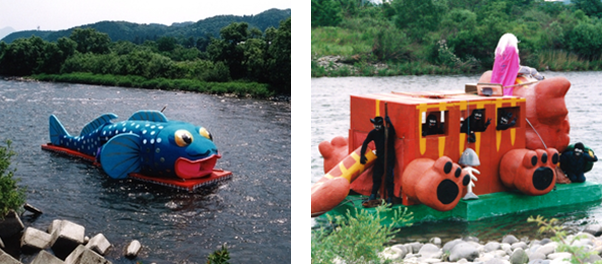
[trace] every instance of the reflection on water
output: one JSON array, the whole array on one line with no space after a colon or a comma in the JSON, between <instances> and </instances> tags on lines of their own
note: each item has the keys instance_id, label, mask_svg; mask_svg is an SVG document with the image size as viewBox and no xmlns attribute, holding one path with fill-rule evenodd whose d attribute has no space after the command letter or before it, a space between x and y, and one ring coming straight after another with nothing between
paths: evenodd
<instances>
[{"instance_id":1,"label":"reflection on water","mask_svg":"<svg viewBox=\"0 0 602 264\"><path fill-rule=\"evenodd\" d=\"M120 256L124 246L133 239L138 239L143 245L143 252L139 259L145 263L206 263L206 257L227 242L233 263L290 263L291 244L290 207L290 103L277 103L268 101L222 97L198 94L84 85L0 81L0 140L11 139L18 155L14 160L17 178L21 178L20 185L27 186L27 201L45 212L42 216L27 224L45 231L52 219L66 219L84 225L88 236L102 232L114 246L106 257L114 263L136 263ZM212 187L189 193L129 180L113 180L96 167L81 161L41 150L40 145L48 142L48 116L55 114L71 134L78 134L86 124L101 114L112 112L119 116L118 121L125 120L136 111L146 109L159 110L166 106L165 115L171 120L180 120L206 127L212 134L222 156L216 167L233 171L232 179ZM31 261L25 257L24 263Z\"/></svg>"},{"instance_id":2,"label":"reflection on water","mask_svg":"<svg viewBox=\"0 0 602 264\"><path fill-rule=\"evenodd\" d=\"M370 77L322 78L312 79L312 112L311 116L312 130L311 170L312 174L312 184L317 181L324 175L322 158L318 150L318 144L323 141L330 140L336 136L348 136L349 122L349 95L375 93L388 93L392 91L424 91L463 90L465 83L476 83L480 75L457 76L416 76ZM554 217L559 218L564 226L573 231L580 231L588 224L602 222L602 205L594 204L558 209L549 209L490 218L482 221L470 222L459 221L429 222L401 229L397 237L398 241L424 241L433 236L441 237L445 241L464 236L475 236L482 240L498 240L505 234L513 234L519 238L525 236L532 238L538 238L536 224L527 224L527 218L531 215L542 215L549 218ZM564 76L573 84L565 98L569 114L571 143L582 142L589 146L595 151L602 152L602 115L598 114L602 106L602 93L599 88L599 79L602 73L596 72L571 72L567 73L545 72L546 77ZM596 165L586 176L587 180L600 183L602 179L600 163Z\"/></svg>"}]
</instances>

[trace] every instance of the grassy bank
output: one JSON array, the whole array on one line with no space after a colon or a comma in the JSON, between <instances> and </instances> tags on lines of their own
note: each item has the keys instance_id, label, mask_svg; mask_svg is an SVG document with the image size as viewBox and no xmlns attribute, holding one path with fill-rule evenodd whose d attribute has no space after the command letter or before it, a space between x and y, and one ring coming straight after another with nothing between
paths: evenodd
<instances>
[{"instance_id":1,"label":"grassy bank","mask_svg":"<svg viewBox=\"0 0 602 264\"><path fill-rule=\"evenodd\" d=\"M437 65L429 63L425 61L412 61L397 63L384 63L368 60L354 60L353 57L347 57L340 55L330 55L328 59L320 58L312 59L311 64L311 77L330 77L363 76L365 77L376 76L417 75L438 75L461 74L477 74L491 69L480 67L452 67L445 65ZM563 51L546 51L537 56L537 65L526 65L540 70L561 71L598 71L602 70L602 60L589 61L580 59L577 55Z\"/></svg>"},{"instance_id":2,"label":"grassy bank","mask_svg":"<svg viewBox=\"0 0 602 264\"><path fill-rule=\"evenodd\" d=\"M354 31L339 27L321 27L312 29L312 44L311 77L377 76L417 75L477 74L492 69L475 59L461 59L456 56L445 43L438 43L434 46L427 47L415 44L397 47L388 53L395 55L396 60L379 59L375 54L378 48L384 46L383 41L379 41L370 28ZM595 71L602 70L602 59L596 58L589 60L583 58L572 52L561 50L543 50L536 53L528 54L528 59L524 58L520 61L523 65L532 67L542 71L546 70L557 71ZM429 61L429 51L436 52L439 59L436 64Z\"/></svg>"},{"instance_id":3,"label":"grassy bank","mask_svg":"<svg viewBox=\"0 0 602 264\"><path fill-rule=\"evenodd\" d=\"M263 84L252 82L227 82L223 83L213 82L206 82L197 80L185 79L169 79L163 78L149 79L139 76L126 75L128 76L95 74L89 73L70 73L68 74L41 74L29 76L30 78L41 81L89 84L97 85L144 88L149 89L178 90L214 94L234 94L238 96L250 96L254 98L267 98L275 95L268 88L268 84Z\"/></svg>"},{"instance_id":4,"label":"grassy bank","mask_svg":"<svg viewBox=\"0 0 602 264\"><path fill-rule=\"evenodd\" d=\"M578 1L569 4L540 1L488 0L466 1L443 1L427 0L421 1L395 0L376 5L367 4L361 5L351 0L312 0L311 58L311 77L419 75L458 74L478 74L492 69L494 61L494 51L501 36L506 33L513 33L520 41L518 46L521 65L532 67L540 71L597 71L602 69L602 46L596 37L602 30L602 7L593 9L589 2Z\"/></svg>"}]
</instances>

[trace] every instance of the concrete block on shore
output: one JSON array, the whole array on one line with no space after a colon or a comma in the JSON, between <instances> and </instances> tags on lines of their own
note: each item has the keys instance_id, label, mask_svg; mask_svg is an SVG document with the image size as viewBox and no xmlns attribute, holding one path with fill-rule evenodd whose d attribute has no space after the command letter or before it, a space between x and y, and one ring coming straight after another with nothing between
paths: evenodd
<instances>
[{"instance_id":1,"label":"concrete block on shore","mask_svg":"<svg viewBox=\"0 0 602 264\"><path fill-rule=\"evenodd\" d=\"M60 220L56 219L52 221L52 222L48 227L47 233L52 234L60 225L63 220Z\"/></svg>"},{"instance_id":2,"label":"concrete block on shore","mask_svg":"<svg viewBox=\"0 0 602 264\"><path fill-rule=\"evenodd\" d=\"M127 246L125 250L125 255L126 257L131 259L137 257L141 249L141 245L139 241L137 240L132 240Z\"/></svg>"},{"instance_id":3,"label":"concrete block on shore","mask_svg":"<svg viewBox=\"0 0 602 264\"><path fill-rule=\"evenodd\" d=\"M34 252L48 247L51 239L51 235L45 232L32 227L28 227L23 234L21 238L20 244L21 248L24 252Z\"/></svg>"},{"instance_id":4,"label":"concrete block on shore","mask_svg":"<svg viewBox=\"0 0 602 264\"><path fill-rule=\"evenodd\" d=\"M25 210L26 210L33 213L33 214L38 215L42 214L43 212L39 209L27 203L26 202L23 206Z\"/></svg>"},{"instance_id":5,"label":"concrete block on shore","mask_svg":"<svg viewBox=\"0 0 602 264\"><path fill-rule=\"evenodd\" d=\"M65 264L111 264L111 262L107 260L103 257L97 253L89 249L82 245L79 245L65 260Z\"/></svg>"},{"instance_id":6,"label":"concrete block on shore","mask_svg":"<svg viewBox=\"0 0 602 264\"><path fill-rule=\"evenodd\" d=\"M0 250L0 263L5 264L22 264L21 262L13 258L13 257L6 253L2 250Z\"/></svg>"},{"instance_id":7,"label":"concrete block on shore","mask_svg":"<svg viewBox=\"0 0 602 264\"><path fill-rule=\"evenodd\" d=\"M92 237L86 245L86 248L90 249L96 252L101 255L105 255L111 246L111 244L110 243L102 233L100 233L93 237Z\"/></svg>"},{"instance_id":8,"label":"concrete block on shore","mask_svg":"<svg viewBox=\"0 0 602 264\"><path fill-rule=\"evenodd\" d=\"M3 221L0 221L0 238L6 241L7 240L17 234L21 232L24 228L24 226L20 218L17 213L13 210L10 210L8 214L5 217Z\"/></svg>"},{"instance_id":9,"label":"concrete block on shore","mask_svg":"<svg viewBox=\"0 0 602 264\"><path fill-rule=\"evenodd\" d=\"M66 220L63 220L53 232L51 240L51 245L52 249L57 257L64 259L76 248L83 243L84 239L85 231L85 227Z\"/></svg>"},{"instance_id":10,"label":"concrete block on shore","mask_svg":"<svg viewBox=\"0 0 602 264\"><path fill-rule=\"evenodd\" d=\"M65 260L65 264L111 264L111 262L107 260L102 256L88 248L80 244L74 251L69 254Z\"/></svg>"},{"instance_id":11,"label":"concrete block on shore","mask_svg":"<svg viewBox=\"0 0 602 264\"><path fill-rule=\"evenodd\" d=\"M42 251L41 251L31 263L32 264L64 264L64 262L56 257L50 253L44 250Z\"/></svg>"}]
</instances>

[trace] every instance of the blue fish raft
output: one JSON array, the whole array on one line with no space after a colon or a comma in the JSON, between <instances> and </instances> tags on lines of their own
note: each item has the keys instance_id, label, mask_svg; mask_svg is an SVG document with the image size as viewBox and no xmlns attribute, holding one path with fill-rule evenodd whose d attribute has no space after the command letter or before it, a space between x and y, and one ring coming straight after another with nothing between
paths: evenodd
<instances>
[{"instance_id":1,"label":"blue fish raft","mask_svg":"<svg viewBox=\"0 0 602 264\"><path fill-rule=\"evenodd\" d=\"M181 121L169 121L160 111L137 111L128 120L116 123L110 121L118 117L114 114L105 114L98 117L86 125L78 136L71 136L57 118L52 114L49 119L50 143L42 145L42 149L68 155L89 161L103 169L111 178L118 179L130 178L191 191L195 189L228 179L232 176L231 172L214 168L217 161L221 157L213 141L213 137L206 128L197 126Z\"/></svg>"}]
</instances>

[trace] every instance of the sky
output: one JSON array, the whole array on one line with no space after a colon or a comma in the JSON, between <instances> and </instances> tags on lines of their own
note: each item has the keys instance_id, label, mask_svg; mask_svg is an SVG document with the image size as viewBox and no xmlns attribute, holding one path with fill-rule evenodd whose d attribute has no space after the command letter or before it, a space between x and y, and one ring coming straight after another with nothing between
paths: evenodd
<instances>
[{"instance_id":1,"label":"sky","mask_svg":"<svg viewBox=\"0 0 602 264\"><path fill-rule=\"evenodd\" d=\"M202 19L219 15L255 15L272 8L284 9L291 8L293 1L265 0L246 1L240 0L219 0L215 1L197 0L116 0L0 0L0 29L11 27L16 31L41 29L39 30L60 30L101 21L124 21L142 24L155 23L170 25L175 22L197 21Z\"/></svg>"}]
</instances>

